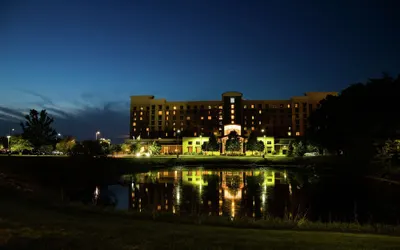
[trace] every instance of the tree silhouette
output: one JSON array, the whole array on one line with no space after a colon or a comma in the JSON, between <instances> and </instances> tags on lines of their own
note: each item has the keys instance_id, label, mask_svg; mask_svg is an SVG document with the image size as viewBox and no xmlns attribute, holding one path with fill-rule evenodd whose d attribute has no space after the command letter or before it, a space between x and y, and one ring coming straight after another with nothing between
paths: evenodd
<instances>
[{"instance_id":1,"label":"tree silhouette","mask_svg":"<svg viewBox=\"0 0 400 250\"><path fill-rule=\"evenodd\" d=\"M209 140L206 144L205 142L206 146L206 151L211 151L213 156L213 152L216 151L220 150L219 149L219 144L216 137L214 133L211 133L210 138L209 136Z\"/></svg>"},{"instance_id":2,"label":"tree silhouette","mask_svg":"<svg viewBox=\"0 0 400 250\"><path fill-rule=\"evenodd\" d=\"M399 136L400 128L400 116L396 115L394 110L398 105L398 100L400 97L400 77L393 78L385 74L382 78L376 79L371 79L365 84L360 83L352 85L341 92L340 96L329 96L320 102L320 106L309 118L309 128L307 132L307 137L312 143L334 152L342 152L346 155L358 156L365 159L376 155L376 146L383 146L385 141L390 138L395 138Z\"/></svg>"},{"instance_id":3,"label":"tree silhouette","mask_svg":"<svg viewBox=\"0 0 400 250\"><path fill-rule=\"evenodd\" d=\"M51 145L55 141L57 133L51 126L54 121L53 118L49 117L45 109L40 112L40 113L34 109L31 109L29 115L25 116L26 121L20 124L22 128L23 132L23 138L27 139L31 143L35 149L39 149L42 145Z\"/></svg>"},{"instance_id":4,"label":"tree silhouette","mask_svg":"<svg viewBox=\"0 0 400 250\"><path fill-rule=\"evenodd\" d=\"M258 146L257 137L255 133L253 131L250 135L246 144L246 150L252 151L253 156L254 155L254 151L258 151Z\"/></svg>"},{"instance_id":5,"label":"tree silhouette","mask_svg":"<svg viewBox=\"0 0 400 250\"><path fill-rule=\"evenodd\" d=\"M235 131L232 131L228 136L228 138L226 142L226 151L232 152L235 151L239 151L241 148L240 139L238 135Z\"/></svg>"}]
</instances>

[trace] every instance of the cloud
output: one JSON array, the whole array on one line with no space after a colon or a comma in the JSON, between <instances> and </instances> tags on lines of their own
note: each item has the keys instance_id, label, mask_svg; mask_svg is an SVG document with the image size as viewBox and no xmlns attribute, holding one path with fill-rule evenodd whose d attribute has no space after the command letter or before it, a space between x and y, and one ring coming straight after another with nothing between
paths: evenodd
<instances>
[{"instance_id":1,"label":"cloud","mask_svg":"<svg viewBox=\"0 0 400 250\"><path fill-rule=\"evenodd\" d=\"M33 91L27 90L20 90L25 93L39 98L46 104L54 105L53 101L51 100L52 99L41 94L37 93Z\"/></svg>"},{"instance_id":2,"label":"cloud","mask_svg":"<svg viewBox=\"0 0 400 250\"><path fill-rule=\"evenodd\" d=\"M95 139L95 132L99 130L102 136L110 139L114 142L120 142L123 138L127 138L129 133L129 102L125 101L103 101L96 105L88 105L76 101L68 103L60 103L46 96L29 91L23 91L36 96L40 101L35 103L41 108L46 109L50 116L54 117L54 126L58 132L64 135L69 135L76 136L78 140L91 139ZM4 107L0 107L0 120L3 120L0 124L0 133L4 134L9 130L10 126L18 126L19 122L24 120L24 113L29 111L30 107L24 109Z\"/></svg>"}]
</instances>

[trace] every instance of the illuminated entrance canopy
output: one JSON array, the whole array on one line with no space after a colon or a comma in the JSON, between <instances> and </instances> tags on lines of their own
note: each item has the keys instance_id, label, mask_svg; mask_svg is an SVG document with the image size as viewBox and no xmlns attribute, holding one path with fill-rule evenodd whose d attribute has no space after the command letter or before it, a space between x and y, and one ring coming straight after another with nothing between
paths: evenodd
<instances>
[{"instance_id":1,"label":"illuminated entrance canopy","mask_svg":"<svg viewBox=\"0 0 400 250\"><path fill-rule=\"evenodd\" d=\"M241 135L241 125L235 124L230 124L228 125L224 125L224 136L230 135L229 134L233 131L235 131L240 137Z\"/></svg>"}]
</instances>

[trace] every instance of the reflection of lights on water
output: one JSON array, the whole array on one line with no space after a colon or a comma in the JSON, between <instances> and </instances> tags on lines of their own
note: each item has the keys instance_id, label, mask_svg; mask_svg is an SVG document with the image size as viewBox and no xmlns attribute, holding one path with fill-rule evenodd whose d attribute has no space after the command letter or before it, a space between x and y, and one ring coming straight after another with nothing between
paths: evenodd
<instances>
[{"instance_id":1,"label":"reflection of lights on water","mask_svg":"<svg viewBox=\"0 0 400 250\"><path fill-rule=\"evenodd\" d=\"M289 194L292 195L292 186L289 182Z\"/></svg>"},{"instance_id":2,"label":"reflection of lights on water","mask_svg":"<svg viewBox=\"0 0 400 250\"><path fill-rule=\"evenodd\" d=\"M235 203L236 202L232 201L231 209L232 217L233 219L235 216Z\"/></svg>"},{"instance_id":3,"label":"reflection of lights on water","mask_svg":"<svg viewBox=\"0 0 400 250\"><path fill-rule=\"evenodd\" d=\"M176 212L175 207L173 205L172 210L173 214L177 213Z\"/></svg>"},{"instance_id":4,"label":"reflection of lights on water","mask_svg":"<svg viewBox=\"0 0 400 250\"><path fill-rule=\"evenodd\" d=\"M262 202L265 203L266 199L266 194L262 194Z\"/></svg>"}]
</instances>

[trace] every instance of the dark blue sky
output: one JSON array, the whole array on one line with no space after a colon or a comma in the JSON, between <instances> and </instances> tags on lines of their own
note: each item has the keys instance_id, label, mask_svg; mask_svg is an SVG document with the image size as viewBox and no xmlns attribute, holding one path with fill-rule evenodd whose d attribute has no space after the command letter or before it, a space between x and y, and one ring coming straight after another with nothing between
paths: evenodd
<instances>
[{"instance_id":1,"label":"dark blue sky","mask_svg":"<svg viewBox=\"0 0 400 250\"><path fill-rule=\"evenodd\" d=\"M74 134L82 138L94 137L94 131L100 129L106 137L116 138L128 133L129 95L150 94L173 100L219 99L222 92L229 90L242 91L247 99L285 99L311 91L338 91L353 83L379 76L384 71L394 74L400 73L400 39L399 4L394 0L361 1L257 0L238 1L232 0L180 0L80 1L66 0L37 1L2 0L0 6L0 134L5 134L10 126L19 128L16 123L28 108L47 108L57 121L57 129L64 134Z\"/></svg>"}]
</instances>

